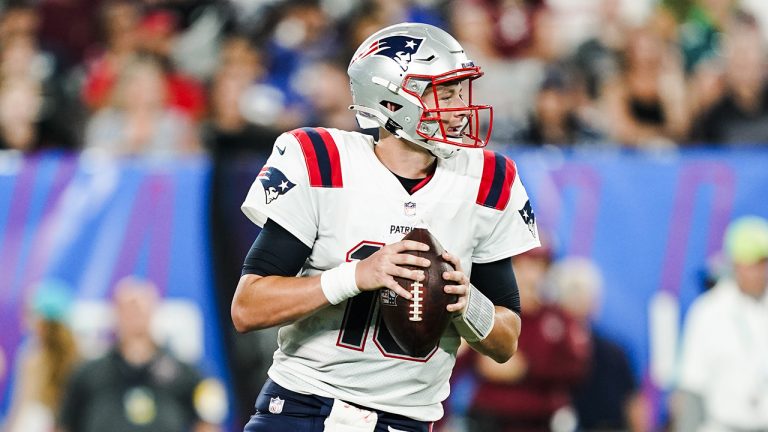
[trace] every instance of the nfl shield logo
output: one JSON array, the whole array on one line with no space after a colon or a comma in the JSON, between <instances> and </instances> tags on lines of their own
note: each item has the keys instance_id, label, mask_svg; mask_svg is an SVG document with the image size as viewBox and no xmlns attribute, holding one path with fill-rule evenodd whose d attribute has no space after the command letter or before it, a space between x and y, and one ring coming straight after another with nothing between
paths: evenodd
<instances>
[{"instance_id":1,"label":"nfl shield logo","mask_svg":"<svg viewBox=\"0 0 768 432\"><path fill-rule=\"evenodd\" d=\"M404 203L404 212L406 216L415 216L416 214L416 203L414 202L408 202Z\"/></svg>"},{"instance_id":2,"label":"nfl shield logo","mask_svg":"<svg viewBox=\"0 0 768 432\"><path fill-rule=\"evenodd\" d=\"M284 400L279 398L280 397L275 397L270 399L269 410L270 413L275 414L279 414L283 411Z\"/></svg>"},{"instance_id":3,"label":"nfl shield logo","mask_svg":"<svg viewBox=\"0 0 768 432\"><path fill-rule=\"evenodd\" d=\"M397 294L393 291L389 289L380 289L380 300L382 305L387 306L397 306Z\"/></svg>"}]
</instances>

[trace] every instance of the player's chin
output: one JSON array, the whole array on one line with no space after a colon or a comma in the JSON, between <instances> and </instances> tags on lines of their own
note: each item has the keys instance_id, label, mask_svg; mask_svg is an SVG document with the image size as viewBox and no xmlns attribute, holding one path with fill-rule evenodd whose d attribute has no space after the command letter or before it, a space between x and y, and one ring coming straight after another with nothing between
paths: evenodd
<instances>
[{"instance_id":1,"label":"player's chin","mask_svg":"<svg viewBox=\"0 0 768 432\"><path fill-rule=\"evenodd\" d=\"M446 133L445 137L448 141L459 144L463 144L464 142L464 135L459 132L455 133L447 132L449 133Z\"/></svg>"},{"instance_id":2,"label":"player's chin","mask_svg":"<svg viewBox=\"0 0 768 432\"><path fill-rule=\"evenodd\" d=\"M464 128L462 127L447 127L445 131L445 135L449 138L460 138L463 136L462 132Z\"/></svg>"}]
</instances>

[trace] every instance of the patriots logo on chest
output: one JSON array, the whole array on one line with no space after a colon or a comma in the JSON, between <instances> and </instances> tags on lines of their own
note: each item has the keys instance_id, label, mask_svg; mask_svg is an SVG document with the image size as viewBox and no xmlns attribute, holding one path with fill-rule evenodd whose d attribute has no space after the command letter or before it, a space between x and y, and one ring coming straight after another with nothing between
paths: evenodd
<instances>
[{"instance_id":1,"label":"patriots logo on chest","mask_svg":"<svg viewBox=\"0 0 768 432\"><path fill-rule=\"evenodd\" d=\"M274 167L265 166L260 172L257 178L261 183L264 189L266 204L269 204L280 196L283 195L292 189L295 185L295 183L291 182L280 170Z\"/></svg>"},{"instance_id":2,"label":"patriots logo on chest","mask_svg":"<svg viewBox=\"0 0 768 432\"><path fill-rule=\"evenodd\" d=\"M405 73L408 70L412 57L417 52L424 40L423 38L418 38L405 35L397 35L383 38L375 41L369 46L368 50L361 52L351 63L371 55L377 56L386 57L396 62Z\"/></svg>"}]
</instances>

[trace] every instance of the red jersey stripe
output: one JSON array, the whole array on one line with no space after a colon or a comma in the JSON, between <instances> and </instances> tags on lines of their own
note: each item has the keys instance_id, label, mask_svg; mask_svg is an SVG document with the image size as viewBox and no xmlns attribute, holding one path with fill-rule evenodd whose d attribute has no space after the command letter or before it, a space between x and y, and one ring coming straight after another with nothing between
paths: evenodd
<instances>
[{"instance_id":1,"label":"red jersey stripe","mask_svg":"<svg viewBox=\"0 0 768 432\"><path fill-rule=\"evenodd\" d=\"M498 210L504 210L508 204L511 194L511 188L516 176L516 164L511 159L505 158L506 165L505 176L503 184L498 201L495 207Z\"/></svg>"},{"instance_id":2,"label":"red jersey stripe","mask_svg":"<svg viewBox=\"0 0 768 432\"><path fill-rule=\"evenodd\" d=\"M488 150L484 150L483 170L479 189L476 202L477 204L484 205L490 191L495 171L495 153Z\"/></svg>"},{"instance_id":3,"label":"red jersey stripe","mask_svg":"<svg viewBox=\"0 0 768 432\"><path fill-rule=\"evenodd\" d=\"M309 176L310 186L317 187L322 187L323 183L317 156L312 142L307 133L301 129L297 129L290 132L299 142L304 156Z\"/></svg>"}]
</instances>

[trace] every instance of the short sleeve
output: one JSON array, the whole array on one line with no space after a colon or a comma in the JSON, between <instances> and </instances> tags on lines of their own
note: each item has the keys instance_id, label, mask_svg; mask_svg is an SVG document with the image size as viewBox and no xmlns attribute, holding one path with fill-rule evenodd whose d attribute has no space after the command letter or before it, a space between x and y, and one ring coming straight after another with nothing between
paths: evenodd
<instances>
[{"instance_id":1,"label":"short sleeve","mask_svg":"<svg viewBox=\"0 0 768 432\"><path fill-rule=\"evenodd\" d=\"M313 246L317 234L318 220L317 203L309 183L307 168L301 146L291 134L283 133L275 142L272 152L265 165L259 172L241 208L245 215L262 228L267 219L271 219L287 230L309 247Z\"/></svg>"},{"instance_id":2,"label":"short sleeve","mask_svg":"<svg viewBox=\"0 0 768 432\"><path fill-rule=\"evenodd\" d=\"M525 189L518 175L512 181L509 201L504 209L490 208L484 207L480 209L481 220L493 227L487 235L482 239L474 251L472 261L476 263L488 263L519 254L536 247L540 246L535 215Z\"/></svg>"}]
</instances>

